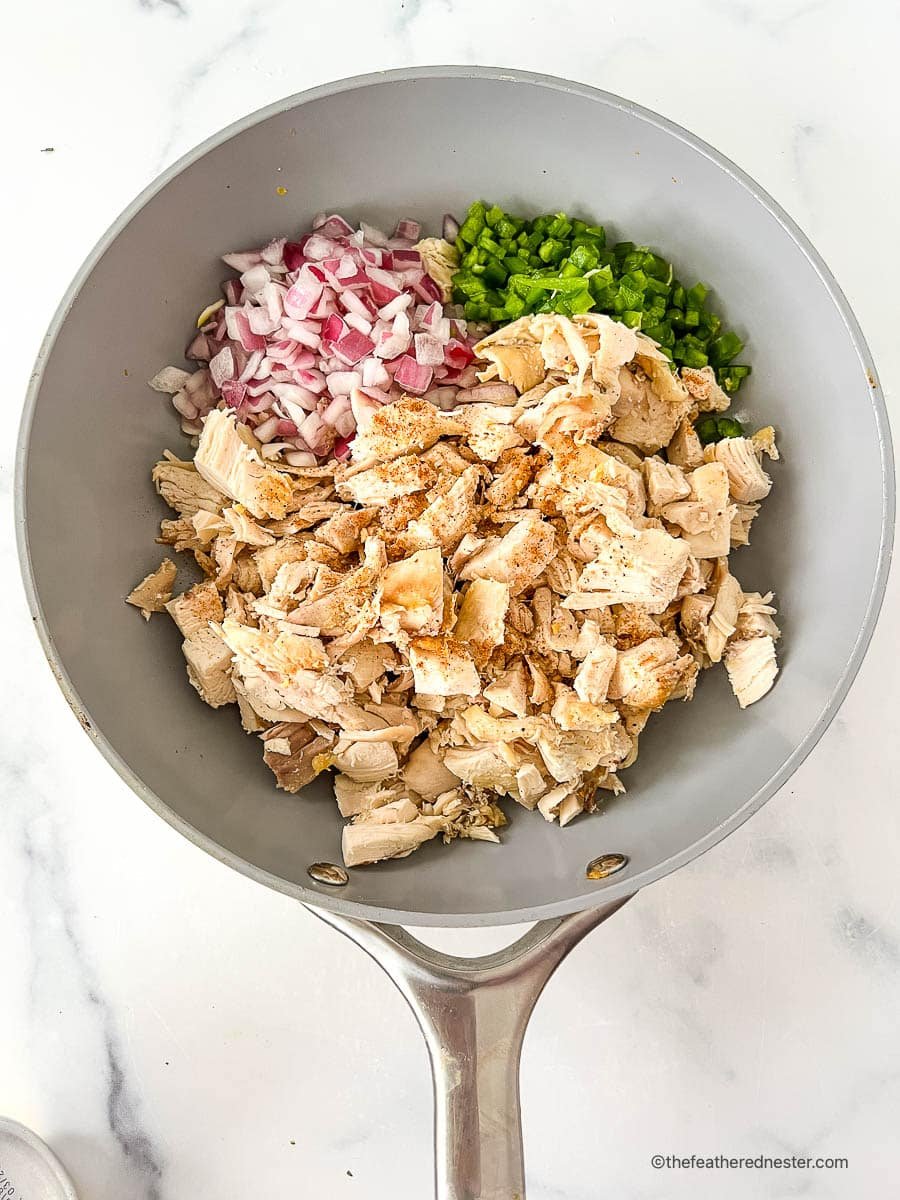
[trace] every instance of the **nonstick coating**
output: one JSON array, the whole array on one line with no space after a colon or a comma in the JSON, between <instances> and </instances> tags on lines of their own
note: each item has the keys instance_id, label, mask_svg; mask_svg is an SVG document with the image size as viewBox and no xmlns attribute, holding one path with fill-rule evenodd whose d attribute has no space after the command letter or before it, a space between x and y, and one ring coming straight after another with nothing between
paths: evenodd
<instances>
[{"instance_id":1,"label":"nonstick coating","mask_svg":"<svg viewBox=\"0 0 900 1200\"><path fill-rule=\"evenodd\" d=\"M863 656L884 590L893 517L893 473L884 404L861 332L824 264L786 215L738 169L691 135L644 109L584 86L518 72L473 68L417 68L331 84L281 102L236 124L188 155L133 203L94 250L60 308L40 356L23 423L18 476L18 523L26 587L51 664L80 719L114 767L154 809L204 849L262 882L302 899L356 916L408 924L469 925L523 921L580 909L626 894L692 859L739 825L781 785L813 746L836 711ZM153 539L165 510L149 482L149 467L164 447L186 450L169 404L144 384L163 363L177 362L196 313L216 294L224 272L217 255L302 229L318 209L379 223L407 214L437 230L444 211L459 213L478 195L519 211L564 209L608 225L614 234L662 249L685 281L709 280L729 321L746 334L753 375L736 405L738 415L777 426L784 459L753 534L753 545L734 554L733 566L745 588L775 589L781 613L783 671L771 696L741 713L721 668L703 676L693 704L671 705L650 723L623 795L562 831L512 805L502 845L430 843L410 858L356 871L340 892L311 882L305 868L316 860L340 861L340 822L325 780L295 798L276 791L256 740L242 734L235 711L213 712L188 687L174 624L157 616L147 626L122 597L161 557ZM585 880L586 862L606 851L628 854L629 867L603 884Z\"/></svg>"}]
</instances>

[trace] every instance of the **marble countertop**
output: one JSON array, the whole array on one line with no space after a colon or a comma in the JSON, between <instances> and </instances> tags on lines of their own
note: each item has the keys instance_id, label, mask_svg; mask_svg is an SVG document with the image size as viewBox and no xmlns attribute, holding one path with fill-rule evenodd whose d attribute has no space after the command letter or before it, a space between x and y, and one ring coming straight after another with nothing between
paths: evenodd
<instances>
[{"instance_id":1,"label":"marble countertop","mask_svg":"<svg viewBox=\"0 0 900 1200\"><path fill-rule=\"evenodd\" d=\"M21 592L12 533L12 436L0 455L3 656L0 779L0 1112L30 1125L53 1145L71 1170L83 1200L226 1200L246 1196L422 1200L431 1188L431 1099L425 1051L406 1006L372 962L297 905L210 860L150 813L95 751L64 703L39 650ZM896 150L898 9L880 0L861 18L845 0L654 0L615 9L565 0L546 7L520 0L347 0L339 9L281 0L94 0L82 5L46 0L7 15L5 175L0 201L7 236L2 311L5 400L13 426L39 339L71 275L110 220L158 171L200 139L247 111L331 77L414 63L495 61L595 83L666 114L717 146L759 180L808 232L842 283L866 331L896 416L900 370L897 316L899 159ZM900 588L895 575L873 646L849 698L819 747L779 795L720 848L646 892L581 945L546 990L525 1043L522 1085L531 1200L810 1197L847 1199L897 1193L896 1129L900 1107L900 835L897 673ZM846 1156L847 1170L657 1171L651 1154ZM509 931L432 931L436 945L476 954L509 940Z\"/></svg>"}]
</instances>

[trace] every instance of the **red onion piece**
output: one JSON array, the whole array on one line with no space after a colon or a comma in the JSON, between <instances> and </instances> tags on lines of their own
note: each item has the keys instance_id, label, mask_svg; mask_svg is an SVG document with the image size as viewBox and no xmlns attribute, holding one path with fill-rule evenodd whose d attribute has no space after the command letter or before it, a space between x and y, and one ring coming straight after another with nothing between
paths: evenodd
<instances>
[{"instance_id":1,"label":"red onion piece","mask_svg":"<svg viewBox=\"0 0 900 1200\"><path fill-rule=\"evenodd\" d=\"M415 357L417 364L434 367L444 364L444 347L438 340L427 333L416 333L414 337Z\"/></svg>"},{"instance_id":2,"label":"red onion piece","mask_svg":"<svg viewBox=\"0 0 900 1200\"><path fill-rule=\"evenodd\" d=\"M244 272L261 262L261 253L258 249L249 251L233 252L222 256L222 261L235 270L239 272Z\"/></svg>"},{"instance_id":3,"label":"red onion piece","mask_svg":"<svg viewBox=\"0 0 900 1200\"><path fill-rule=\"evenodd\" d=\"M431 366L421 365L413 358L405 354L400 360L399 364L394 374L394 381L408 391L417 394L421 394L428 390L432 382L433 372Z\"/></svg>"}]
</instances>

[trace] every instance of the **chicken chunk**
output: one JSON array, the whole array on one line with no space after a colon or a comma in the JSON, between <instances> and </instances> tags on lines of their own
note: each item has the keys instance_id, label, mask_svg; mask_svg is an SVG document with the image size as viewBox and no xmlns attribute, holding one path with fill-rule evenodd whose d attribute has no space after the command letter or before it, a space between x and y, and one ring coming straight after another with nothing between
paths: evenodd
<instances>
[{"instance_id":1,"label":"chicken chunk","mask_svg":"<svg viewBox=\"0 0 900 1200\"><path fill-rule=\"evenodd\" d=\"M202 699L214 709L237 701L231 675L231 652L217 632L212 629L196 629L181 645L186 662L189 680Z\"/></svg>"},{"instance_id":2,"label":"chicken chunk","mask_svg":"<svg viewBox=\"0 0 900 1200\"><path fill-rule=\"evenodd\" d=\"M319 598L306 600L297 605L290 614L290 619L298 623L315 627L326 636L336 638L352 634L355 641L360 640L374 626L380 611L380 582L387 562L382 542L376 538L371 538L366 541L364 562L360 567L342 577L338 583Z\"/></svg>"},{"instance_id":3,"label":"chicken chunk","mask_svg":"<svg viewBox=\"0 0 900 1200\"><path fill-rule=\"evenodd\" d=\"M686 671L694 663L690 655L679 656L676 644L669 638L652 638L627 650L619 651L609 687L610 699L621 700L627 707L643 710L652 710L660 707L666 702Z\"/></svg>"},{"instance_id":4,"label":"chicken chunk","mask_svg":"<svg viewBox=\"0 0 900 1200\"><path fill-rule=\"evenodd\" d=\"M514 426L517 410L489 404L466 404L456 408L452 416L466 428L465 441L478 458L486 462L496 462L503 452L525 445L525 440Z\"/></svg>"},{"instance_id":5,"label":"chicken chunk","mask_svg":"<svg viewBox=\"0 0 900 1200\"><path fill-rule=\"evenodd\" d=\"M401 771L401 778L410 789L427 801L434 801L441 795L457 785L459 779L444 764L429 740L425 740L412 751Z\"/></svg>"},{"instance_id":6,"label":"chicken chunk","mask_svg":"<svg viewBox=\"0 0 900 1200\"><path fill-rule=\"evenodd\" d=\"M434 484L436 477L434 469L419 456L407 455L386 461L362 471L337 478L336 485L338 495L343 499L367 506L383 506L412 493L424 491ZM388 406L380 411L389 411Z\"/></svg>"},{"instance_id":7,"label":"chicken chunk","mask_svg":"<svg viewBox=\"0 0 900 1200\"><path fill-rule=\"evenodd\" d=\"M753 443L750 439L741 437L723 439L715 444L714 451L716 461L725 467L731 498L741 503L750 503L764 499L770 492L772 484L771 479L762 468Z\"/></svg>"},{"instance_id":8,"label":"chicken chunk","mask_svg":"<svg viewBox=\"0 0 900 1200\"><path fill-rule=\"evenodd\" d=\"M666 505L661 511L666 522L680 527L684 541L696 558L714 558L729 554L731 543L731 525L735 510L729 503L729 481L724 467L721 463L715 462L698 467L687 476L691 498Z\"/></svg>"},{"instance_id":9,"label":"chicken chunk","mask_svg":"<svg viewBox=\"0 0 900 1200\"><path fill-rule=\"evenodd\" d=\"M443 614L444 576L441 552L436 546L413 553L408 557L387 566L382 575L381 625L389 631L401 630L406 633L435 634L439 632Z\"/></svg>"},{"instance_id":10,"label":"chicken chunk","mask_svg":"<svg viewBox=\"0 0 900 1200\"><path fill-rule=\"evenodd\" d=\"M176 461L162 460L153 467L152 479L158 493L168 505L184 517L193 517L200 509L217 515L226 501L225 495L200 474L193 464Z\"/></svg>"},{"instance_id":11,"label":"chicken chunk","mask_svg":"<svg viewBox=\"0 0 900 1200\"><path fill-rule=\"evenodd\" d=\"M607 535L598 546L596 557L584 567L578 582L578 591L563 601L563 607L578 609L602 607L612 604L636 603L645 605L650 614L662 613L674 599L688 563L690 549L683 539L676 539L658 528L635 532L631 537Z\"/></svg>"},{"instance_id":12,"label":"chicken chunk","mask_svg":"<svg viewBox=\"0 0 900 1200\"><path fill-rule=\"evenodd\" d=\"M416 690L421 693L440 696L476 696L480 690L479 676L469 649L454 638L446 636L418 637L410 642L409 654Z\"/></svg>"},{"instance_id":13,"label":"chicken chunk","mask_svg":"<svg viewBox=\"0 0 900 1200\"><path fill-rule=\"evenodd\" d=\"M143 579L126 598L127 602L139 608L145 620L149 620L152 613L165 611L167 603L171 600L173 586L177 573L177 566L168 559L164 559L158 568Z\"/></svg>"},{"instance_id":14,"label":"chicken chunk","mask_svg":"<svg viewBox=\"0 0 900 1200\"><path fill-rule=\"evenodd\" d=\"M772 687L778 672L774 641L769 634L752 638L733 641L729 644L724 657L725 665L733 691L741 708L745 708L762 698Z\"/></svg>"},{"instance_id":15,"label":"chicken chunk","mask_svg":"<svg viewBox=\"0 0 900 1200\"><path fill-rule=\"evenodd\" d=\"M418 518L410 521L406 530L397 541L398 549L407 554L418 549L438 545L444 554L449 554L456 548L465 535L476 526L479 511L476 498L481 476L478 468L469 466L448 490L431 501Z\"/></svg>"},{"instance_id":16,"label":"chicken chunk","mask_svg":"<svg viewBox=\"0 0 900 1200\"><path fill-rule=\"evenodd\" d=\"M307 724L282 723L268 728L262 738L264 746L264 760L276 776L276 786L290 793L296 793L309 784L329 763L327 753L334 742L334 736L317 735Z\"/></svg>"},{"instance_id":17,"label":"chicken chunk","mask_svg":"<svg viewBox=\"0 0 900 1200\"><path fill-rule=\"evenodd\" d=\"M447 303L452 299L452 276L459 268L459 253L454 245L443 238L425 238L416 243L414 247L421 256L423 268L440 289L443 301Z\"/></svg>"},{"instance_id":18,"label":"chicken chunk","mask_svg":"<svg viewBox=\"0 0 900 1200\"><path fill-rule=\"evenodd\" d=\"M247 427L238 425L233 414L214 408L206 417L194 461L197 470L209 484L245 507L256 518L270 517L283 518L289 510L293 492L290 477L267 464L256 449L247 444L242 433Z\"/></svg>"},{"instance_id":19,"label":"chicken chunk","mask_svg":"<svg viewBox=\"0 0 900 1200\"><path fill-rule=\"evenodd\" d=\"M731 402L728 396L718 385L713 368L708 365L699 369L687 367L681 368L681 377L690 395L697 403L697 407L700 412L725 412L730 406Z\"/></svg>"},{"instance_id":20,"label":"chicken chunk","mask_svg":"<svg viewBox=\"0 0 900 1200\"><path fill-rule=\"evenodd\" d=\"M413 821L386 824L360 823L345 826L342 837L342 853L345 864L350 868L394 858L406 857L439 832L439 825L431 824L425 819L420 818Z\"/></svg>"},{"instance_id":21,"label":"chicken chunk","mask_svg":"<svg viewBox=\"0 0 900 1200\"><path fill-rule=\"evenodd\" d=\"M691 486L683 472L678 466L667 463L658 457L654 456L644 460L642 465L648 500L648 512L652 515L658 515L665 505L687 498L691 493Z\"/></svg>"},{"instance_id":22,"label":"chicken chunk","mask_svg":"<svg viewBox=\"0 0 900 1200\"><path fill-rule=\"evenodd\" d=\"M575 692L581 700L596 705L605 704L611 679L617 663L617 655L615 647L603 640L598 640L583 658L574 678L573 685Z\"/></svg>"},{"instance_id":23,"label":"chicken chunk","mask_svg":"<svg viewBox=\"0 0 900 1200\"><path fill-rule=\"evenodd\" d=\"M469 646L477 653L488 654L495 647L504 644L505 622L510 600L509 584L489 579L476 578L466 587L452 635L456 640Z\"/></svg>"},{"instance_id":24,"label":"chicken chunk","mask_svg":"<svg viewBox=\"0 0 900 1200\"><path fill-rule=\"evenodd\" d=\"M401 457L420 454L436 443L441 437L460 435L465 431L451 414L443 414L429 402L420 398L404 395L396 402L377 409L366 424L359 427L351 449L351 459L356 464L386 463Z\"/></svg>"},{"instance_id":25,"label":"chicken chunk","mask_svg":"<svg viewBox=\"0 0 900 1200\"><path fill-rule=\"evenodd\" d=\"M221 622L225 614L220 594L212 581L207 580L194 586L184 593L171 599L165 607L185 638L189 638L198 631L208 629L213 622Z\"/></svg>"},{"instance_id":26,"label":"chicken chunk","mask_svg":"<svg viewBox=\"0 0 900 1200\"><path fill-rule=\"evenodd\" d=\"M463 580L488 579L508 584L511 595L516 595L536 580L556 553L556 537L554 527L547 521L534 518L517 522L509 532L499 539L492 539L462 566L458 576Z\"/></svg>"},{"instance_id":27,"label":"chicken chunk","mask_svg":"<svg viewBox=\"0 0 900 1200\"><path fill-rule=\"evenodd\" d=\"M670 443L678 427L691 409L692 399L687 390L670 368L666 360L639 358L640 370L634 371L624 366L619 373L620 394L612 410L614 420L610 428L611 434L616 440L635 446L648 453L653 453Z\"/></svg>"},{"instance_id":28,"label":"chicken chunk","mask_svg":"<svg viewBox=\"0 0 900 1200\"><path fill-rule=\"evenodd\" d=\"M688 419L681 421L668 445L666 453L668 462L673 465L680 467L683 471L692 470L702 465L704 461L703 447L693 426Z\"/></svg>"}]
</instances>

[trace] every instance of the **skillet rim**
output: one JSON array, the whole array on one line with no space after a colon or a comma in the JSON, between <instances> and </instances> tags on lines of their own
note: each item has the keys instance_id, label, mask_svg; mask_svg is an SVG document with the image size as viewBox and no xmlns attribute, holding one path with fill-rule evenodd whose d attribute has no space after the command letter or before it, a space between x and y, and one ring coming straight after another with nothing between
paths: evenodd
<instances>
[{"instance_id":1,"label":"skillet rim","mask_svg":"<svg viewBox=\"0 0 900 1200\"><path fill-rule=\"evenodd\" d=\"M52 672L75 716L114 770L154 812L195 845L220 862L265 885L302 902L355 918L398 925L468 927L524 923L570 914L626 897L694 860L738 828L783 786L820 740L846 696L868 649L884 598L890 568L896 500L894 460L887 410L874 361L857 319L831 271L805 234L784 209L741 168L691 132L649 109L602 89L537 72L488 66L438 65L379 71L333 81L282 98L243 117L205 139L156 177L118 216L93 247L66 290L45 335L32 370L18 434L14 482L16 538L23 582L33 622ZM881 527L877 565L860 631L845 665L820 715L780 768L767 782L710 833L635 877L612 880L562 900L525 909L454 914L398 910L343 899L340 894L284 880L240 857L190 825L134 772L91 719L58 654L40 602L32 566L27 521L26 483L31 431L46 366L71 307L99 261L131 220L171 181L226 141L263 121L310 102L377 84L446 78L481 79L542 87L602 103L659 129L691 147L729 175L775 218L812 266L840 316L869 384L881 459Z\"/></svg>"}]
</instances>

